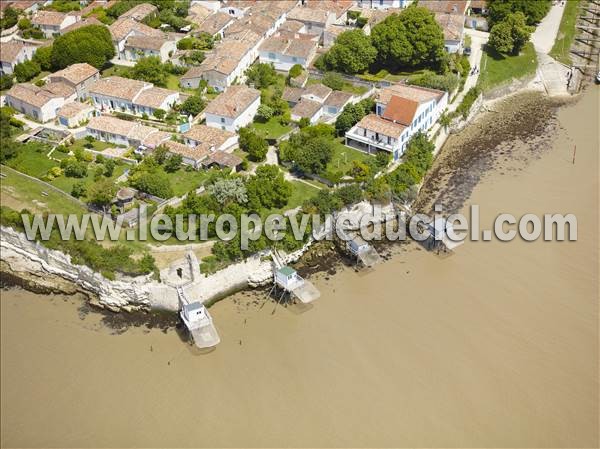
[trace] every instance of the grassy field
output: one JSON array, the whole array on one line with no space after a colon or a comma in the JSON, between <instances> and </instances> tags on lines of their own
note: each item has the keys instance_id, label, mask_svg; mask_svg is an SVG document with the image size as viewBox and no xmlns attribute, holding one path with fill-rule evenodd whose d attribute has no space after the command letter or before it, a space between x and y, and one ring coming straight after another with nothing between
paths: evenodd
<instances>
[{"instance_id":1,"label":"grassy field","mask_svg":"<svg viewBox=\"0 0 600 449\"><path fill-rule=\"evenodd\" d=\"M356 95L361 95L368 91L368 87L364 86L358 86L346 81L343 85L342 91L350 93ZM307 86L314 84L320 84L322 79L313 78L309 78L307 81Z\"/></svg>"},{"instance_id":2,"label":"grassy field","mask_svg":"<svg viewBox=\"0 0 600 449\"><path fill-rule=\"evenodd\" d=\"M167 174L175 196L181 196L199 187L208 176L208 172L205 170L200 170L186 171L185 169L181 169L173 173L167 173Z\"/></svg>"},{"instance_id":3,"label":"grassy field","mask_svg":"<svg viewBox=\"0 0 600 449\"><path fill-rule=\"evenodd\" d=\"M92 142L93 148L91 149L98 151L103 151L108 148L113 148L118 145L96 140ZM78 149L86 150L85 144L88 142L84 139L79 139L74 142L69 148L70 150L74 151ZM54 151L52 156L57 156L58 151Z\"/></svg>"},{"instance_id":4,"label":"grassy field","mask_svg":"<svg viewBox=\"0 0 600 449\"><path fill-rule=\"evenodd\" d=\"M352 161L356 160L361 161L365 161L371 156L368 154L348 147L344 145L344 139L343 138L335 140L334 154L330 162L327 167L327 171L338 172L340 171L344 173L352 167Z\"/></svg>"},{"instance_id":5,"label":"grassy field","mask_svg":"<svg viewBox=\"0 0 600 449\"><path fill-rule=\"evenodd\" d=\"M38 145L25 145L17 154L14 158L10 159L10 167L21 172L34 177L40 178L46 174L50 168L58 165L58 162L50 160L47 156L48 148Z\"/></svg>"},{"instance_id":6,"label":"grassy field","mask_svg":"<svg viewBox=\"0 0 600 449\"><path fill-rule=\"evenodd\" d=\"M563 63L569 65L571 65L570 49L576 34L576 24L578 8L580 0L567 0L556 39L550 52L550 56Z\"/></svg>"},{"instance_id":7,"label":"grassy field","mask_svg":"<svg viewBox=\"0 0 600 449\"><path fill-rule=\"evenodd\" d=\"M527 43L519 55L513 56L500 54L487 50L482 57L481 68L480 87L485 91L498 86L509 83L514 79L518 79L535 73L537 66L537 57L532 43Z\"/></svg>"},{"instance_id":8,"label":"grassy field","mask_svg":"<svg viewBox=\"0 0 600 449\"><path fill-rule=\"evenodd\" d=\"M268 138L275 139L288 132L293 128L290 126L283 125L279 122L278 117L273 117L265 123L254 122L251 126L261 135L265 138L270 139Z\"/></svg>"},{"instance_id":9,"label":"grassy field","mask_svg":"<svg viewBox=\"0 0 600 449\"><path fill-rule=\"evenodd\" d=\"M87 187L88 187L95 182L94 177L96 169L100 167L103 168L102 164L89 163L87 176L83 178L77 178L62 176L48 182L51 184L67 193L71 192L74 184L78 182L83 181ZM112 176L108 179L115 180L124 173L129 166L125 164L115 166Z\"/></svg>"},{"instance_id":10,"label":"grassy field","mask_svg":"<svg viewBox=\"0 0 600 449\"><path fill-rule=\"evenodd\" d=\"M33 212L48 212L68 214L83 214L87 209L73 199L57 192L40 182L37 182L5 166L1 166L0 171L4 176L0 184L1 204L18 211L23 209L27 209ZM45 195L41 192L48 193Z\"/></svg>"}]
</instances>

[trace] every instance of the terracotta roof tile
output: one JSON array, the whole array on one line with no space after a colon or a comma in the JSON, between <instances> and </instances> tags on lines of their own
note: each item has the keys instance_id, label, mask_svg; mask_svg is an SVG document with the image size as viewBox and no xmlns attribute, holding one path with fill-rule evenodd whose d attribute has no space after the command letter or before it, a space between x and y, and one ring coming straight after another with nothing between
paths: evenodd
<instances>
[{"instance_id":1,"label":"terracotta roof tile","mask_svg":"<svg viewBox=\"0 0 600 449\"><path fill-rule=\"evenodd\" d=\"M260 98L260 91L243 85L235 85L229 87L226 91L222 93L207 105L205 112L206 113L235 118L245 111L256 99Z\"/></svg>"},{"instance_id":2,"label":"terracotta roof tile","mask_svg":"<svg viewBox=\"0 0 600 449\"><path fill-rule=\"evenodd\" d=\"M385 109L384 114L382 114L382 118L408 126L412 124L415 114L419 106L419 103L415 101L397 96L392 96Z\"/></svg>"},{"instance_id":3,"label":"terracotta roof tile","mask_svg":"<svg viewBox=\"0 0 600 449\"><path fill-rule=\"evenodd\" d=\"M57 78L63 78L70 82L74 84L78 84L82 82L99 73L99 70L89 64L85 63L78 63L67 67L54 73L48 76L50 79Z\"/></svg>"},{"instance_id":4,"label":"terracotta roof tile","mask_svg":"<svg viewBox=\"0 0 600 449\"><path fill-rule=\"evenodd\" d=\"M404 125L387 120L380 117L375 114L369 114L359 121L356 126L358 127L367 129L371 131L398 139L402 133L406 128Z\"/></svg>"}]
</instances>

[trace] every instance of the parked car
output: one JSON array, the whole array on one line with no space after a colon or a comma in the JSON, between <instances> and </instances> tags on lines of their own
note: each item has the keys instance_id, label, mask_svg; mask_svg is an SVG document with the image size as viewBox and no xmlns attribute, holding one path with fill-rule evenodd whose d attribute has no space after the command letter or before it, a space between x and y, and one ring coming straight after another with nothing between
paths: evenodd
<instances>
[{"instance_id":1,"label":"parked car","mask_svg":"<svg viewBox=\"0 0 600 449\"><path fill-rule=\"evenodd\" d=\"M470 47L466 47L465 49L464 47L463 53L464 55L469 56L471 53L471 49Z\"/></svg>"}]
</instances>

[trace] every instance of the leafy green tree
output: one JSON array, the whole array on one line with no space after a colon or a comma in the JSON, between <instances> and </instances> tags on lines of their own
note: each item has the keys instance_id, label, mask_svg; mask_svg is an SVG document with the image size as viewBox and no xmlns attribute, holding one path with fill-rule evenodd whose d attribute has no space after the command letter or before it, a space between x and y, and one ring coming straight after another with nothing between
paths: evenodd
<instances>
[{"instance_id":1,"label":"leafy green tree","mask_svg":"<svg viewBox=\"0 0 600 449\"><path fill-rule=\"evenodd\" d=\"M30 19L26 17L24 17L18 21L18 26L19 30L24 31L22 30L28 29L32 27L32 24Z\"/></svg>"},{"instance_id":2,"label":"leafy green tree","mask_svg":"<svg viewBox=\"0 0 600 449\"><path fill-rule=\"evenodd\" d=\"M154 151L152 155L152 157L157 164L162 165L166 160L168 153L168 148L164 145L159 145Z\"/></svg>"},{"instance_id":3,"label":"leafy green tree","mask_svg":"<svg viewBox=\"0 0 600 449\"><path fill-rule=\"evenodd\" d=\"M135 188L143 192L165 199L171 198L173 195L173 191L168 178L166 174L160 170L152 171L145 171L141 171L136 173L130 177L129 182Z\"/></svg>"},{"instance_id":4,"label":"leafy green tree","mask_svg":"<svg viewBox=\"0 0 600 449\"><path fill-rule=\"evenodd\" d=\"M14 74L18 82L25 82L30 80L36 76L41 72L41 68L39 64L32 60L27 60L16 65L14 69Z\"/></svg>"},{"instance_id":5,"label":"leafy green tree","mask_svg":"<svg viewBox=\"0 0 600 449\"><path fill-rule=\"evenodd\" d=\"M66 33L56 38L53 43L51 57L52 66L56 70L62 69L70 65L77 63L87 63L99 69L103 67L107 62L115 56L115 51L110 32L107 27L100 25L88 25Z\"/></svg>"},{"instance_id":6,"label":"leafy green tree","mask_svg":"<svg viewBox=\"0 0 600 449\"><path fill-rule=\"evenodd\" d=\"M13 76L11 75L0 75L0 90L7 90L11 88L13 84Z\"/></svg>"},{"instance_id":7,"label":"leafy green tree","mask_svg":"<svg viewBox=\"0 0 600 449\"><path fill-rule=\"evenodd\" d=\"M140 259L139 264L139 271L145 274L151 273L157 269L154 258L151 254L147 253Z\"/></svg>"},{"instance_id":8,"label":"leafy green tree","mask_svg":"<svg viewBox=\"0 0 600 449\"><path fill-rule=\"evenodd\" d=\"M86 185L85 181L79 181L75 183L74 183L71 191L71 195L76 198L80 198L85 196L87 191Z\"/></svg>"},{"instance_id":9,"label":"leafy green tree","mask_svg":"<svg viewBox=\"0 0 600 449\"><path fill-rule=\"evenodd\" d=\"M338 196L331 192L323 189L319 191L316 195L305 202L303 206L304 213L319 213L323 215L330 214L342 208L343 204L342 200Z\"/></svg>"},{"instance_id":10,"label":"leafy green tree","mask_svg":"<svg viewBox=\"0 0 600 449\"><path fill-rule=\"evenodd\" d=\"M64 170L65 176L70 177L79 178L83 178L87 176L87 162L79 161L75 158L72 157L61 160L61 168Z\"/></svg>"},{"instance_id":11,"label":"leafy green tree","mask_svg":"<svg viewBox=\"0 0 600 449\"><path fill-rule=\"evenodd\" d=\"M128 76L135 79L152 83L155 85L164 87L166 85L169 74L164 65L158 56L149 56L138 60L133 68L129 71Z\"/></svg>"},{"instance_id":12,"label":"leafy green tree","mask_svg":"<svg viewBox=\"0 0 600 449\"><path fill-rule=\"evenodd\" d=\"M48 71L52 70L52 63L51 58L53 47L51 46L41 47L37 49L33 57L33 61L37 62L41 66L41 70Z\"/></svg>"},{"instance_id":13,"label":"leafy green tree","mask_svg":"<svg viewBox=\"0 0 600 449\"><path fill-rule=\"evenodd\" d=\"M105 208L111 203L115 196L117 189L114 183L110 180L104 178L92 184L87 190L87 196L89 203L101 207Z\"/></svg>"},{"instance_id":14,"label":"leafy green tree","mask_svg":"<svg viewBox=\"0 0 600 449\"><path fill-rule=\"evenodd\" d=\"M103 171L104 176L109 177L113 175L115 167L116 167L116 162L112 159L106 159L103 164L104 166L104 173Z\"/></svg>"},{"instance_id":15,"label":"leafy green tree","mask_svg":"<svg viewBox=\"0 0 600 449\"><path fill-rule=\"evenodd\" d=\"M255 118L259 121L263 123L267 122L272 118L274 113L273 109L269 106L265 104L261 104L258 108Z\"/></svg>"},{"instance_id":16,"label":"leafy green tree","mask_svg":"<svg viewBox=\"0 0 600 449\"><path fill-rule=\"evenodd\" d=\"M235 178L227 178L219 179L208 187L208 192L222 205L226 205L233 201L234 202L242 204L246 203L248 199L247 189L241 177L237 177Z\"/></svg>"},{"instance_id":17,"label":"leafy green tree","mask_svg":"<svg viewBox=\"0 0 600 449\"><path fill-rule=\"evenodd\" d=\"M277 72L272 64L264 63L258 63L251 66L246 72L247 80L247 84L249 85L253 84L255 88L259 89L263 89L272 85L277 82Z\"/></svg>"},{"instance_id":18,"label":"leafy green tree","mask_svg":"<svg viewBox=\"0 0 600 449\"><path fill-rule=\"evenodd\" d=\"M304 173L315 174L323 174L326 170L327 164L332 160L334 149L334 141L330 138L322 136L312 136L309 132L302 132L291 135L288 141L281 142L280 147L280 152L282 160L292 162L295 168Z\"/></svg>"},{"instance_id":19,"label":"leafy green tree","mask_svg":"<svg viewBox=\"0 0 600 449\"><path fill-rule=\"evenodd\" d=\"M346 106L335 122L335 128L337 135L344 135L349 130L366 115L371 112L371 111L374 106L373 100L369 99L365 99L356 104L350 104Z\"/></svg>"},{"instance_id":20,"label":"leafy green tree","mask_svg":"<svg viewBox=\"0 0 600 449\"><path fill-rule=\"evenodd\" d=\"M2 17L0 19L0 29L4 30L12 27L17 24L19 15L19 11L11 6L7 6L3 11Z\"/></svg>"},{"instance_id":21,"label":"leafy green tree","mask_svg":"<svg viewBox=\"0 0 600 449\"><path fill-rule=\"evenodd\" d=\"M239 145L242 150L248 152L250 159L256 162L261 162L265 160L268 149L268 144L265 139L260 136L251 128L246 127L239 130Z\"/></svg>"},{"instance_id":22,"label":"leafy green tree","mask_svg":"<svg viewBox=\"0 0 600 449\"><path fill-rule=\"evenodd\" d=\"M344 186L335 191L335 195L340 199L342 203L346 206L360 202L363 198L363 193L361 187L357 184L349 184L351 185Z\"/></svg>"},{"instance_id":23,"label":"leafy green tree","mask_svg":"<svg viewBox=\"0 0 600 449\"><path fill-rule=\"evenodd\" d=\"M401 67L412 67L426 65L438 66L443 59L444 53L444 38L442 29L435 19L434 15L426 8L418 6L404 9L400 14L393 14L389 16L382 22L374 27L371 33L372 42L378 53L378 59L383 65L394 68Z\"/></svg>"},{"instance_id":24,"label":"leafy green tree","mask_svg":"<svg viewBox=\"0 0 600 449\"><path fill-rule=\"evenodd\" d=\"M413 75L408 78L408 84L451 92L458 86L458 78L456 74L452 73L448 73L444 75L440 75L428 70L421 74Z\"/></svg>"},{"instance_id":25,"label":"leafy green tree","mask_svg":"<svg viewBox=\"0 0 600 449\"><path fill-rule=\"evenodd\" d=\"M182 155L178 154L174 154L167 158L167 159L164 165L164 168L167 173L172 173L176 172L180 168L183 161Z\"/></svg>"},{"instance_id":26,"label":"leafy green tree","mask_svg":"<svg viewBox=\"0 0 600 449\"><path fill-rule=\"evenodd\" d=\"M531 34L535 28L527 25L525 15L521 12L515 12L507 15L504 20L494 25L491 30L489 40L489 44L492 48L501 53L507 53L518 54L524 45L529 41Z\"/></svg>"},{"instance_id":27,"label":"leafy green tree","mask_svg":"<svg viewBox=\"0 0 600 449\"><path fill-rule=\"evenodd\" d=\"M184 113L189 115L196 116L202 112L206 106L206 102L203 98L198 95L194 95L189 97L182 103L180 107L180 111Z\"/></svg>"},{"instance_id":28,"label":"leafy green tree","mask_svg":"<svg viewBox=\"0 0 600 449\"><path fill-rule=\"evenodd\" d=\"M303 71L303 69L302 65L298 64L296 64L292 66L289 71L288 74L290 78L295 78L301 75Z\"/></svg>"},{"instance_id":29,"label":"leafy green tree","mask_svg":"<svg viewBox=\"0 0 600 449\"><path fill-rule=\"evenodd\" d=\"M321 83L329 87L334 90L339 90L337 91L343 90L345 82L343 77L339 74L335 72L328 72L322 77Z\"/></svg>"},{"instance_id":30,"label":"leafy green tree","mask_svg":"<svg viewBox=\"0 0 600 449\"><path fill-rule=\"evenodd\" d=\"M255 175L251 176L246 185L248 193L248 199L251 209L258 211L262 209L282 208L286 205L292 193L292 187L291 183L285 180L283 174L277 165L262 165L257 168Z\"/></svg>"},{"instance_id":31,"label":"leafy green tree","mask_svg":"<svg viewBox=\"0 0 600 449\"><path fill-rule=\"evenodd\" d=\"M488 3L490 23L492 27L504 20L510 13L520 12L524 14L528 25L534 25L540 22L546 15L549 11L551 6L551 0L489 0Z\"/></svg>"},{"instance_id":32,"label":"leafy green tree","mask_svg":"<svg viewBox=\"0 0 600 449\"><path fill-rule=\"evenodd\" d=\"M363 73L374 62L377 56L377 49L372 45L369 37L364 34L361 30L351 30L340 34L336 40L334 45L324 56L324 64L330 69L345 73Z\"/></svg>"},{"instance_id":33,"label":"leafy green tree","mask_svg":"<svg viewBox=\"0 0 600 449\"><path fill-rule=\"evenodd\" d=\"M154 110L153 114L155 118L159 119L157 120L162 120L165 116L166 115L166 111L162 109L159 108L159 109Z\"/></svg>"},{"instance_id":34,"label":"leafy green tree","mask_svg":"<svg viewBox=\"0 0 600 449\"><path fill-rule=\"evenodd\" d=\"M205 54L203 51L199 50L194 50L196 51L193 51L189 54L184 56L183 59L186 64L191 65L199 65L203 62L205 58Z\"/></svg>"}]
</instances>

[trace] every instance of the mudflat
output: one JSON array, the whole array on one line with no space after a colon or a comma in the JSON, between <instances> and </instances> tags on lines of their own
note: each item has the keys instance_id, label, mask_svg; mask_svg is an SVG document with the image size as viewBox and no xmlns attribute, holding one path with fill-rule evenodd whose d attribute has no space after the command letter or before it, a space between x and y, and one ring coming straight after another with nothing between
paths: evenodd
<instances>
[{"instance_id":1,"label":"mudflat","mask_svg":"<svg viewBox=\"0 0 600 449\"><path fill-rule=\"evenodd\" d=\"M389 260L370 271L357 272L339 264L334 273L311 277L323 295L310 310L276 307L255 292L244 292L219 302L210 309L223 341L213 353L197 354L174 331L136 327L115 333L96 313L80 314L79 298L43 297L17 290L1 292L1 417L3 446L253 446L598 447L598 300L599 296L598 229L598 88L590 88L577 102L560 106L544 104L541 125L483 145L477 157L464 157L463 176L477 178L465 191L450 173L438 179L433 171L422 203L424 210L438 197L452 208L465 211L472 203L481 206L481 228L489 227L498 213L574 213L578 220L578 242L466 242L453 256L441 259L414 243L400 246ZM477 127L482 142L495 128L477 122L467 135L450 140L438 163L450 156L458 164L477 138ZM573 146L577 145L576 162L572 163ZM510 107L497 105L500 114ZM528 102L523 96L512 100Z\"/></svg>"}]
</instances>

